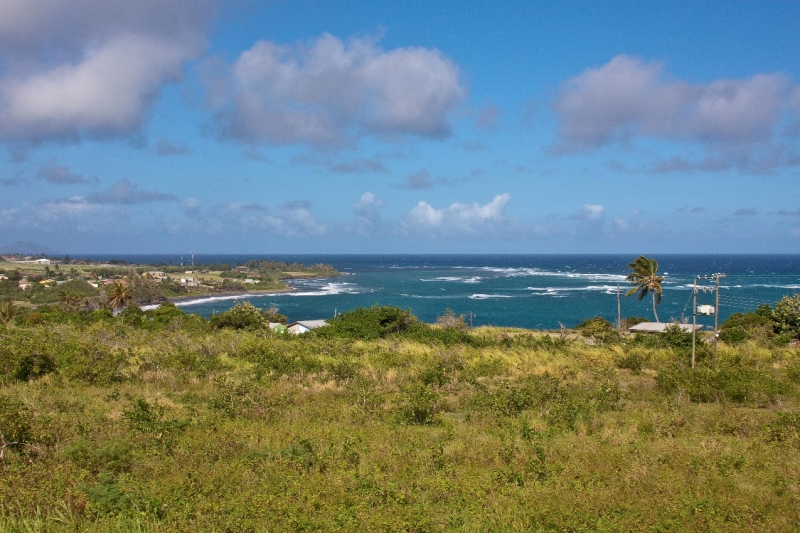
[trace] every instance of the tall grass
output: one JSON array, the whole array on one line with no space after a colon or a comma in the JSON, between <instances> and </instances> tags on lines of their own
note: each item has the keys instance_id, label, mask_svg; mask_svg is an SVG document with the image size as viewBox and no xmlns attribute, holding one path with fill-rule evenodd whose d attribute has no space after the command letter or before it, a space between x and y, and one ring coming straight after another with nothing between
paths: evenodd
<instances>
[{"instance_id":1,"label":"tall grass","mask_svg":"<svg viewBox=\"0 0 800 533\"><path fill-rule=\"evenodd\" d=\"M0 430L20 443L5 448L6 470L0 466L0 531L791 531L799 530L800 459L799 360L797 351L752 343L720 347L718 367L709 358L691 372L683 347L622 342L595 346L535 333L486 328L467 333L463 342L412 328L362 340L332 336L282 337L263 330L214 329L194 318L176 316L157 327L111 322L0 328Z\"/></svg>"}]
</instances>

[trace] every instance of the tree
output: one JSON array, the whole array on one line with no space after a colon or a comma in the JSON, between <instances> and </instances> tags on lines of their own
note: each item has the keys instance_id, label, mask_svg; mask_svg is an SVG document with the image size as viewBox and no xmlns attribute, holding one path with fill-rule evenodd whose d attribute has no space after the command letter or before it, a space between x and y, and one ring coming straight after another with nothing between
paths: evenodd
<instances>
[{"instance_id":1,"label":"tree","mask_svg":"<svg viewBox=\"0 0 800 533\"><path fill-rule=\"evenodd\" d=\"M650 292L653 302L653 310L656 322L659 322L656 307L660 304L662 296L662 288L661 284L665 278L657 274L658 268L658 262L654 259L649 259L644 256L640 256L627 266L632 272L625 278L634 286L625 295L629 297L638 293L638 300L642 300Z\"/></svg>"},{"instance_id":2,"label":"tree","mask_svg":"<svg viewBox=\"0 0 800 533\"><path fill-rule=\"evenodd\" d=\"M107 304L113 309L124 307L127 304L131 297L131 291L130 287L120 282L116 282L112 284L107 292Z\"/></svg>"},{"instance_id":3,"label":"tree","mask_svg":"<svg viewBox=\"0 0 800 533\"><path fill-rule=\"evenodd\" d=\"M9 300L4 302L0 302L0 323L10 323L14 316L16 310L13 301Z\"/></svg>"},{"instance_id":4,"label":"tree","mask_svg":"<svg viewBox=\"0 0 800 533\"><path fill-rule=\"evenodd\" d=\"M788 334L796 338L800 335L800 295L796 294L790 297L786 295L776 304L772 315L775 325L776 332L780 334Z\"/></svg>"}]
</instances>

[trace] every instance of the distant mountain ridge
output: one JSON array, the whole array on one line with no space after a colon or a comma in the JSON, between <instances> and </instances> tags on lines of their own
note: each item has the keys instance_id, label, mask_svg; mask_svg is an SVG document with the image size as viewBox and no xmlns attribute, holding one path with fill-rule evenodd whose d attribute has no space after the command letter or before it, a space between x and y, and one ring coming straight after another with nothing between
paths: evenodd
<instances>
[{"instance_id":1,"label":"distant mountain ridge","mask_svg":"<svg viewBox=\"0 0 800 533\"><path fill-rule=\"evenodd\" d=\"M47 255L52 255L56 254L56 251L49 247L38 243L23 241L18 241L5 245L0 245L0 253L7 254L12 254L12 253L28 255L39 254L43 253Z\"/></svg>"}]
</instances>

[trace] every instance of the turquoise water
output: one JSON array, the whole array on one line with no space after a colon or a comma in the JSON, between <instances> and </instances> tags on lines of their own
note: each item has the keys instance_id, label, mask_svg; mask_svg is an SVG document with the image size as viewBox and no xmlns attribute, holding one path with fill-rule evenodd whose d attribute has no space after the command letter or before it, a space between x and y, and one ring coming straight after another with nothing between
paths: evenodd
<instances>
[{"instance_id":1,"label":"turquoise water","mask_svg":"<svg viewBox=\"0 0 800 533\"><path fill-rule=\"evenodd\" d=\"M625 297L627 265L635 256L559 255L329 255L274 256L252 255L195 255L197 264L216 262L243 263L250 259L266 258L310 264L322 262L331 264L344 274L336 279L302 280L290 282L297 292L278 295L248 296L247 300L259 307L276 307L292 321L332 317L335 313L375 304L408 307L422 320L432 322L448 308L472 318L474 325L495 325L550 329L559 328L559 321L569 328L587 318L599 315L613 321L617 315L617 285L622 287L622 316L638 315L653 319L651 301ZM782 296L800 291L800 256L780 255L736 256L729 255L685 256L659 255L660 271L665 277L663 299L658 311L661 321L691 317L691 285L695 276L724 272L720 292L720 318L724 319L732 313L751 310L761 303L775 304ZM200 298L179 304L186 311L207 316L228 309L237 301L232 298ZM177 256L113 256L137 263L177 263ZM698 303L714 303L713 292L699 292ZM713 324L713 316L700 321L707 325ZM105 260L111 256L93 256Z\"/></svg>"}]
</instances>

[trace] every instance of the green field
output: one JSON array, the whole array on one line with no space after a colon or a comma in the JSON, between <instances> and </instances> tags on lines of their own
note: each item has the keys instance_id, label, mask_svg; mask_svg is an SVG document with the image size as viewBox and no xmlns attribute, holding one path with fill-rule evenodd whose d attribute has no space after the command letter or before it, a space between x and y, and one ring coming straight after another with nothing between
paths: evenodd
<instances>
[{"instance_id":1,"label":"green field","mask_svg":"<svg viewBox=\"0 0 800 533\"><path fill-rule=\"evenodd\" d=\"M239 305L237 320L207 321L169 306L151 313L127 312L113 319L108 314L64 312L54 308L22 311L0 330L0 426L6 445L0 473L0 531L644 531L797 531L800 527L800 354L776 336L721 345L716 364L709 344L700 343L698 369L689 370L690 339L679 334L633 339L598 334L598 322L561 339L558 334L484 328L468 331L421 325L408 313L381 307L342 315L333 326L299 338L271 334L258 310ZM588 327L598 344L589 347L583 339Z\"/></svg>"}]
</instances>

